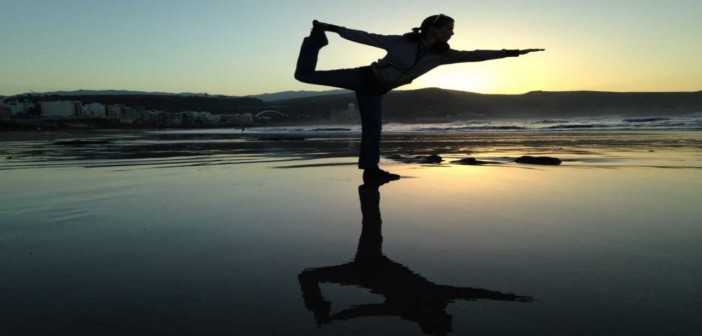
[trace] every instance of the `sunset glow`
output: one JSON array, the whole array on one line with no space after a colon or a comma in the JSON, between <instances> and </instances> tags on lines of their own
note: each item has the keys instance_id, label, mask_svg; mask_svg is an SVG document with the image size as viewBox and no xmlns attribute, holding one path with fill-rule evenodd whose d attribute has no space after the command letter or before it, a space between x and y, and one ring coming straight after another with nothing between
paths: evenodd
<instances>
[{"instance_id":1,"label":"sunset glow","mask_svg":"<svg viewBox=\"0 0 702 336\"><path fill-rule=\"evenodd\" d=\"M3 1L0 13L0 60L0 95L59 90L96 89L119 89L174 92L207 92L213 94L243 95L292 90L326 90L331 88L300 83L292 76L301 40L308 34L313 19L380 34L402 34L419 25L423 18L441 12L455 18L455 34L449 43L457 50L546 48L546 52L501 60L441 67L399 89L433 87L489 93L522 93L535 90L697 91L702 89L702 46L700 42L702 2L693 0L617 2L599 0L577 3L547 0L482 3L447 1L437 4L425 1L355 1L351 2L283 1L227 1L177 2L161 0L149 1L91 1L71 0L52 2L33 0ZM329 33L330 45L321 52L319 69L335 69L366 65L383 56L383 51L344 40L335 34Z\"/></svg>"}]
</instances>

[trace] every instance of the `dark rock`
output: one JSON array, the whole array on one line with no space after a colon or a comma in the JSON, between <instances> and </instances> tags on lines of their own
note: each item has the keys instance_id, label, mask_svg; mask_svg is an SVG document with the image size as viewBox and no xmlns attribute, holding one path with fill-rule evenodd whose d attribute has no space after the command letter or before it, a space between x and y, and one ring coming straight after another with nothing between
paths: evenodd
<instances>
[{"instance_id":1,"label":"dark rock","mask_svg":"<svg viewBox=\"0 0 702 336\"><path fill-rule=\"evenodd\" d=\"M398 154L395 154L391 155L387 155L386 158L387 158L394 161L405 163L412 163L413 158L407 157Z\"/></svg>"},{"instance_id":2,"label":"dark rock","mask_svg":"<svg viewBox=\"0 0 702 336\"><path fill-rule=\"evenodd\" d=\"M551 157L539 157L525 156L521 156L514 161L517 163L525 164L542 165L559 165L563 162L560 159Z\"/></svg>"},{"instance_id":3,"label":"dark rock","mask_svg":"<svg viewBox=\"0 0 702 336\"><path fill-rule=\"evenodd\" d=\"M478 165L495 164L499 164L499 162L487 161L483 161L470 157L466 158L464 158L459 160L453 161L451 162L455 164L466 165Z\"/></svg>"},{"instance_id":4,"label":"dark rock","mask_svg":"<svg viewBox=\"0 0 702 336\"><path fill-rule=\"evenodd\" d=\"M419 156L415 157L419 162L420 163L440 163L444 160L439 155L435 154L432 154L428 156Z\"/></svg>"},{"instance_id":5,"label":"dark rock","mask_svg":"<svg viewBox=\"0 0 702 336\"><path fill-rule=\"evenodd\" d=\"M433 164L440 163L444 160L438 154L433 154L426 156L422 156L408 157L404 156L397 154L399 155L391 155L386 157L389 159L405 163Z\"/></svg>"}]
</instances>

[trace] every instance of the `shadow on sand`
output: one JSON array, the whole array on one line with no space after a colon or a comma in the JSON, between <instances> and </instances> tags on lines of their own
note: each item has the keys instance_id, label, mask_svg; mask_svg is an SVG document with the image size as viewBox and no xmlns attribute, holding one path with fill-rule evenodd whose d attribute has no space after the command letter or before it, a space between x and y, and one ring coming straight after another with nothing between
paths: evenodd
<instances>
[{"instance_id":1,"label":"shadow on sand","mask_svg":"<svg viewBox=\"0 0 702 336\"><path fill-rule=\"evenodd\" d=\"M397 316L407 320L417 322L424 333L434 335L444 335L452 331L452 316L446 312L447 305L454 300L488 300L530 302L533 298L477 288L458 287L435 284L401 264L394 261L382 254L382 223L379 205L380 198L379 185L363 184L358 189L363 218L361 235L354 260L340 265L306 269L298 275L306 308L313 313L318 326L338 320L349 320L362 317L379 316ZM327 283L343 285L351 285L369 289L372 293L382 295L385 299L384 303L359 305L331 314L331 302L325 300L320 289L320 283Z\"/></svg>"}]
</instances>

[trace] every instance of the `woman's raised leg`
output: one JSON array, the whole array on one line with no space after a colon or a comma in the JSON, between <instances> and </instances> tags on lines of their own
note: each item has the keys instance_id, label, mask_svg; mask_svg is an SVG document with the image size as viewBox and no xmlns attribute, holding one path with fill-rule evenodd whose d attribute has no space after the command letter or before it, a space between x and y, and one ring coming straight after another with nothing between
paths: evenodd
<instances>
[{"instance_id":1,"label":"woman's raised leg","mask_svg":"<svg viewBox=\"0 0 702 336\"><path fill-rule=\"evenodd\" d=\"M329 86L356 91L355 90L362 89L364 84L360 69L347 69L320 71L316 70L320 49L326 45L327 41L323 31L319 32L313 31L310 35L303 40L298 59L294 77L298 80L305 83Z\"/></svg>"}]
</instances>

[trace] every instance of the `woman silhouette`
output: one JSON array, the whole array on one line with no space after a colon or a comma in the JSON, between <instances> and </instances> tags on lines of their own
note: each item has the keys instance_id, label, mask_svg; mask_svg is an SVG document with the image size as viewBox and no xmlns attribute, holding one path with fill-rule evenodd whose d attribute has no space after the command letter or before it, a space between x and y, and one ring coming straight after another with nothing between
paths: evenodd
<instances>
[{"instance_id":1,"label":"woman silhouette","mask_svg":"<svg viewBox=\"0 0 702 336\"><path fill-rule=\"evenodd\" d=\"M294 77L301 82L335 87L351 90L355 92L361 117L362 127L362 136L358 167L364 170L363 177L364 181L387 181L400 179L399 175L387 172L379 168L381 130L382 126L382 98L386 93L395 88L409 83L419 76L440 65L464 62L475 62L517 56L545 49L458 51L450 48L447 42L453 34L454 20L449 16L438 14L426 18L419 27L404 35L380 35L315 21L310 35L303 40ZM316 70L319 50L328 44L325 31L338 33L341 37L351 41L387 50L386 56L368 66L358 68L323 71Z\"/></svg>"}]
</instances>

